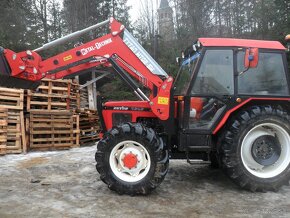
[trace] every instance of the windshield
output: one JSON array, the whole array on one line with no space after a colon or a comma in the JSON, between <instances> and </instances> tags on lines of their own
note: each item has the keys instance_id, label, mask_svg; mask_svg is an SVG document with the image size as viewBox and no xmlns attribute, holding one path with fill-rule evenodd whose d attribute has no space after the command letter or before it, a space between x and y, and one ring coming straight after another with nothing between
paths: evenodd
<instances>
[{"instance_id":1,"label":"windshield","mask_svg":"<svg viewBox=\"0 0 290 218\"><path fill-rule=\"evenodd\" d=\"M200 53L196 52L194 55L189 58L185 59L182 63L181 67L177 76L175 84L175 90L174 95L180 95L184 96L187 88L190 81L191 76L193 71L200 56Z\"/></svg>"}]
</instances>

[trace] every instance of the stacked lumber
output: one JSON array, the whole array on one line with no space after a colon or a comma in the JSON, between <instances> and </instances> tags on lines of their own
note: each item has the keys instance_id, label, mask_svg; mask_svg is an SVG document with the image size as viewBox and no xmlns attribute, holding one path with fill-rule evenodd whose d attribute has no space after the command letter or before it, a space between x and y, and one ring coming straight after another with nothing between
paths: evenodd
<instances>
[{"instance_id":1,"label":"stacked lumber","mask_svg":"<svg viewBox=\"0 0 290 218\"><path fill-rule=\"evenodd\" d=\"M95 144L99 139L100 127L99 122L99 118L98 114L96 110L83 109L77 111L79 115L79 119L80 137L80 144L81 146Z\"/></svg>"},{"instance_id":2,"label":"stacked lumber","mask_svg":"<svg viewBox=\"0 0 290 218\"><path fill-rule=\"evenodd\" d=\"M79 88L79 84L75 83L71 80L57 80L43 79L40 86L39 86L36 91L27 90L27 111L34 110L46 110L50 111L57 110L67 110L78 109L80 106Z\"/></svg>"},{"instance_id":3,"label":"stacked lumber","mask_svg":"<svg viewBox=\"0 0 290 218\"><path fill-rule=\"evenodd\" d=\"M24 94L24 90L19 89L0 88L0 98L1 116L5 117L7 113L6 121L2 119L1 122L5 125L1 125L1 153L5 154L16 153L22 153L22 151L26 152L25 128L23 110ZM2 144L6 141L6 145ZM2 139L5 141L2 143ZM5 137L5 133L6 135L6 140Z\"/></svg>"}]
</instances>

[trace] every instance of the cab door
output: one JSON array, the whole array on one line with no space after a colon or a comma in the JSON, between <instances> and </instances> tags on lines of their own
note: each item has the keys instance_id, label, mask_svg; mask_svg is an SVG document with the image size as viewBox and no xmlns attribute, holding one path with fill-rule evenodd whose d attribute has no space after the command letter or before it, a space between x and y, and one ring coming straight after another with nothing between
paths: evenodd
<instances>
[{"instance_id":1,"label":"cab door","mask_svg":"<svg viewBox=\"0 0 290 218\"><path fill-rule=\"evenodd\" d=\"M231 105L235 91L234 72L234 50L230 48L208 48L203 51L200 62L192 76L191 83L187 91L184 101L183 126L186 134L198 133L199 134L210 134L223 116L226 110L227 106Z\"/></svg>"}]
</instances>

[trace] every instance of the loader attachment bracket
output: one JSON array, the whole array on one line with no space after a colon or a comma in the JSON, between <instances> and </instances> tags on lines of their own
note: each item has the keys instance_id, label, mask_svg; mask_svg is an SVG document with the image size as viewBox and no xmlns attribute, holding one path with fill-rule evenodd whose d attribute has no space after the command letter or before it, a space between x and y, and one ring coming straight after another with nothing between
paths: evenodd
<instances>
[{"instance_id":1,"label":"loader attachment bracket","mask_svg":"<svg viewBox=\"0 0 290 218\"><path fill-rule=\"evenodd\" d=\"M28 80L18 78L14 77L11 76L11 70L9 64L8 64L4 54L4 50L1 46L0 49L0 85L1 87L12 88L32 89L36 88L40 83L41 82L35 82Z\"/></svg>"}]
</instances>

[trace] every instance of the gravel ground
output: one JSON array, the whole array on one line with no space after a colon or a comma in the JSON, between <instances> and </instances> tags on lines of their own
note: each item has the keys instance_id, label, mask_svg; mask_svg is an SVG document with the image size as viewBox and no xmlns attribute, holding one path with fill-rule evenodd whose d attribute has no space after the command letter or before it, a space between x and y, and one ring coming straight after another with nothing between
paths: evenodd
<instances>
[{"instance_id":1,"label":"gravel ground","mask_svg":"<svg viewBox=\"0 0 290 218\"><path fill-rule=\"evenodd\" d=\"M170 170L164 182L151 195L138 197L122 196L110 191L100 179L95 167L94 154L97 146L92 147L78 148L67 151L36 153L30 153L26 155L11 155L0 157L0 217L55 217L157 217L285 217L290 217L290 187L284 187L277 193L270 192L266 193L253 193L241 190L227 179L220 170L214 170L206 166L192 166L183 161L170 161Z\"/></svg>"}]
</instances>

